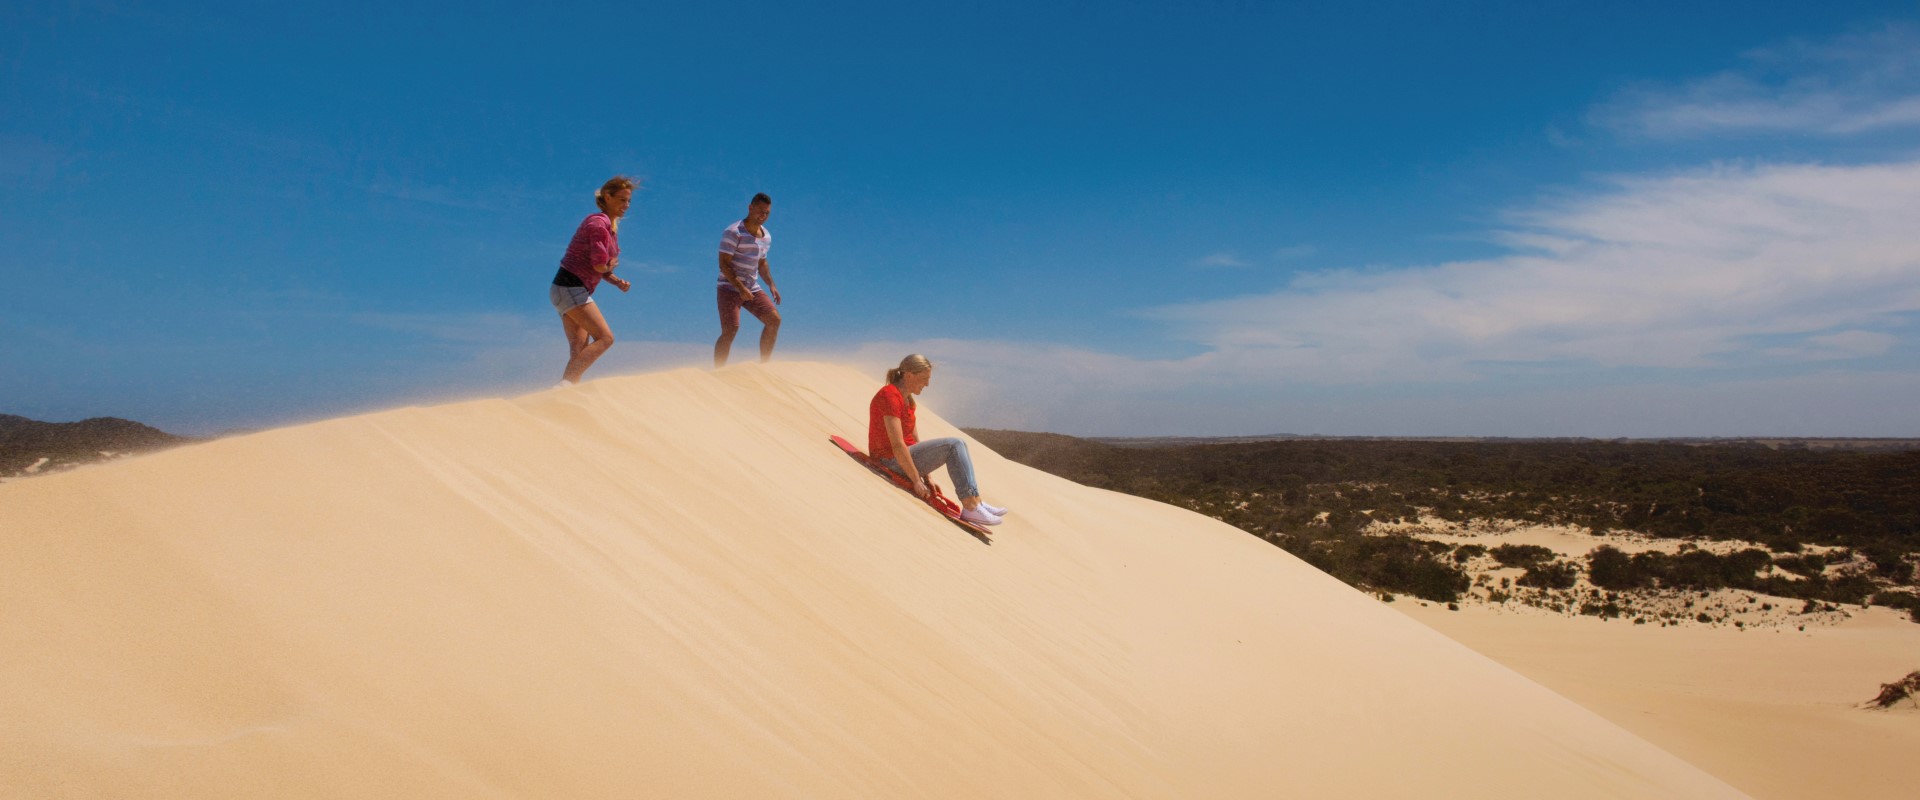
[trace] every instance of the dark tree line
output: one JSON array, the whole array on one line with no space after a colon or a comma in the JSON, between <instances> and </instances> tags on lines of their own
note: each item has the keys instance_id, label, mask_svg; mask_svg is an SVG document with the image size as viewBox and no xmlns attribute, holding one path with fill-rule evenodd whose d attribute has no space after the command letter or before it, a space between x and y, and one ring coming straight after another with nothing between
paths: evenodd
<instances>
[{"instance_id":1,"label":"dark tree line","mask_svg":"<svg viewBox=\"0 0 1920 800\"><path fill-rule=\"evenodd\" d=\"M1774 449L1758 445L1577 441L1449 442L1314 440L1124 448L1060 435L976 430L968 432L1007 458L1086 484L1192 508L1259 535L1351 584L1449 601L1466 589L1466 578L1442 547L1359 534L1371 522L1415 521L1425 512L1448 520L1503 519L1584 527L1596 533L1623 528L1659 537L1755 541L1772 550L1730 558L1705 553L1633 556L1623 568L1606 555L1594 582L1622 580L1638 586L1749 588L1787 596L1860 603L1874 581L1819 577L1822 557L1802 550L1808 544L1843 547L1865 556L1885 583L1912 584L1911 554L1920 553L1920 452ZM1571 586L1577 566L1516 551L1495 556L1529 568L1526 585ZM1777 554L1783 569L1800 570L1809 580L1761 579L1755 575Z\"/></svg>"}]
</instances>

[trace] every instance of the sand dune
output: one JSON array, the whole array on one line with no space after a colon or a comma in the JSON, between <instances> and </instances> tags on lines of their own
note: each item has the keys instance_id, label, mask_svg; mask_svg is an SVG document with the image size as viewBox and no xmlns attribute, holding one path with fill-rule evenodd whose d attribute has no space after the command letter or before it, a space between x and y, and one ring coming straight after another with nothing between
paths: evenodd
<instances>
[{"instance_id":1,"label":"sand dune","mask_svg":"<svg viewBox=\"0 0 1920 800\"><path fill-rule=\"evenodd\" d=\"M1757 797L1826 800L1915 797L1913 753L1920 752L1920 709L1905 703L1892 710L1868 711L1859 708L1880 686L1920 666L1920 628L1890 609L1855 610L1854 617L1838 625L1809 625L1806 630L1639 626L1587 617L1565 618L1535 609L1465 605L1457 612L1408 600L1394 607L1577 701Z\"/></svg>"},{"instance_id":2,"label":"sand dune","mask_svg":"<svg viewBox=\"0 0 1920 800\"><path fill-rule=\"evenodd\" d=\"M876 378L827 364L783 364L614 378L521 398L404 409L248 435L0 487L0 796L775 797L1739 796L1736 790L1593 713L1234 529L1190 512L1069 483L975 450L988 496L1016 512L988 547L854 465L825 441L835 432L860 440ZM921 416L923 436L956 435L937 415L939 384Z\"/></svg>"}]
</instances>

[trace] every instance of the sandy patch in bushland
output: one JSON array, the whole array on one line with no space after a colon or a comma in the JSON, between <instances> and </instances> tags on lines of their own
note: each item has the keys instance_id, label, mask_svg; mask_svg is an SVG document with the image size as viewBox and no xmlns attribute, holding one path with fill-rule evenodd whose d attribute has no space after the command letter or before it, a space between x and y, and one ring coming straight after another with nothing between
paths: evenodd
<instances>
[{"instance_id":1,"label":"sandy patch in bushland","mask_svg":"<svg viewBox=\"0 0 1920 800\"><path fill-rule=\"evenodd\" d=\"M1866 607L1779 597L1742 589L1605 591L1593 585L1584 574L1589 553L1602 546L1611 546L1629 554L1645 552L1679 553L1690 548L1721 555L1764 546L1739 540L1689 540L1661 539L1626 531L1612 531L1598 536L1581 527L1532 524L1509 520L1476 520L1462 523L1430 518L1417 525L1376 523L1368 529L1368 535L1397 534L1450 545L1479 545L1491 550L1503 545L1534 545L1553 551L1558 558L1576 563L1584 571L1571 589L1545 589L1517 585L1526 569L1504 566L1488 554L1453 562L1468 574L1474 585L1462 596L1462 603L1488 606L1493 612L1567 617L1587 615L1582 609L1614 601L1625 621L1669 625L1703 625L1716 627L1799 628L1843 624ZM1870 571L1871 563L1856 555L1851 560L1826 566L1825 573L1831 576L1850 570ZM1770 565L1756 574L1796 581L1803 577ZM1828 554L1845 548L1807 545L1804 552Z\"/></svg>"},{"instance_id":2,"label":"sandy patch in bushland","mask_svg":"<svg viewBox=\"0 0 1920 800\"><path fill-rule=\"evenodd\" d=\"M1419 523L1371 523L1369 533L1398 533L1450 545L1477 544L1492 548L1505 544L1536 545L1552 550L1560 556L1584 559L1592 550L1601 546L1611 546L1629 554L1644 552L1676 553L1687 547L1722 555L1747 549L1766 549L1764 545L1738 540L1685 540L1654 537L1630 531L1616 530L1597 536L1584 527L1564 525L1545 525L1509 520L1476 520L1456 522L1434 517L1423 517ZM1805 552L1822 554L1843 548L1807 544Z\"/></svg>"}]
</instances>

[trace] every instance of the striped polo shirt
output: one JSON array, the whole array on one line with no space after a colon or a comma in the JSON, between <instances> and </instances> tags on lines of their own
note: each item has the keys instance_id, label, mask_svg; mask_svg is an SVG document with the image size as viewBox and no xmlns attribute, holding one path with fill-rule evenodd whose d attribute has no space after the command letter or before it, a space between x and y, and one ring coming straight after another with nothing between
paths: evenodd
<instances>
[{"instance_id":1,"label":"striped polo shirt","mask_svg":"<svg viewBox=\"0 0 1920 800\"><path fill-rule=\"evenodd\" d=\"M720 254L727 257L733 273L752 294L762 290L758 278L759 262L767 257L771 244L771 230L762 225L763 235L757 237L745 229L742 222L737 221L724 230L719 250ZM719 278L719 286L731 289L731 284L723 273Z\"/></svg>"}]
</instances>

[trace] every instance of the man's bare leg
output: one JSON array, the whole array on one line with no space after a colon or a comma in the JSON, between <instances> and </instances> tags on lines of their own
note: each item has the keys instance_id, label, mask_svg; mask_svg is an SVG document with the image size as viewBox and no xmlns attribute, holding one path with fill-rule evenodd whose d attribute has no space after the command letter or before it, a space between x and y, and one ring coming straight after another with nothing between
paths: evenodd
<instances>
[{"instance_id":1,"label":"man's bare leg","mask_svg":"<svg viewBox=\"0 0 1920 800\"><path fill-rule=\"evenodd\" d=\"M766 323L760 338L760 361L764 363L770 361L778 335L782 319L776 313L771 320Z\"/></svg>"}]
</instances>

